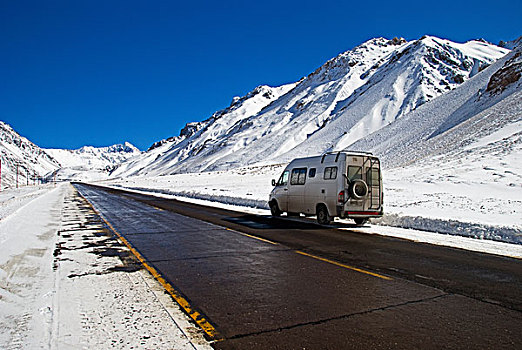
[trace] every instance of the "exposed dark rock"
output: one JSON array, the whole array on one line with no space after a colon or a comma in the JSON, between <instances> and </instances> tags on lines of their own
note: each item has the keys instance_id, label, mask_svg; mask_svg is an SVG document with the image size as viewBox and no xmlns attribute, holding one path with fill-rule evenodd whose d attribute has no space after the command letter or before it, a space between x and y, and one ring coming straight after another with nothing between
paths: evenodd
<instances>
[{"instance_id":1,"label":"exposed dark rock","mask_svg":"<svg viewBox=\"0 0 522 350\"><path fill-rule=\"evenodd\" d=\"M453 79L456 83L461 84L464 82L464 77L460 74L456 74L453 78Z\"/></svg>"},{"instance_id":2,"label":"exposed dark rock","mask_svg":"<svg viewBox=\"0 0 522 350\"><path fill-rule=\"evenodd\" d=\"M522 61L518 60L522 53L519 51L500 69L495 73L491 77L486 90L492 94L496 94L500 93L506 89L507 87L516 82L519 81L522 74Z\"/></svg>"}]
</instances>

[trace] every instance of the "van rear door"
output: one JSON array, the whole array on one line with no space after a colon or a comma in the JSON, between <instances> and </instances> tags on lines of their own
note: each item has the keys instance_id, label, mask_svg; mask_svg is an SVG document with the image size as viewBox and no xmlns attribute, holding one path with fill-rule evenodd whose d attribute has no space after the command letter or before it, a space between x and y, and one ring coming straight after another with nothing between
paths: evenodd
<instances>
[{"instance_id":1,"label":"van rear door","mask_svg":"<svg viewBox=\"0 0 522 350\"><path fill-rule=\"evenodd\" d=\"M380 165L378 159L373 158L369 158L367 163L369 163L369 167L367 169L367 173L368 195L369 199L368 204L368 210L380 210L382 201L382 181L380 169Z\"/></svg>"},{"instance_id":2,"label":"van rear door","mask_svg":"<svg viewBox=\"0 0 522 350\"><path fill-rule=\"evenodd\" d=\"M350 156L350 162L347 167L347 178L349 186L348 189L349 199L346 206L346 210L351 214L367 212L368 213L381 211L382 195L382 183L379 160L374 157L358 155Z\"/></svg>"}]
</instances>

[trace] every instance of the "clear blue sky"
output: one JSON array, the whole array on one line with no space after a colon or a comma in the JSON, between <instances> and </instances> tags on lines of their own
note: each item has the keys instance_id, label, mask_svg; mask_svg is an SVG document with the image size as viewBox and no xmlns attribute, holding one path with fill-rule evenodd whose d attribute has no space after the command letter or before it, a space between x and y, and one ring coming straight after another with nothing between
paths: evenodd
<instances>
[{"instance_id":1,"label":"clear blue sky","mask_svg":"<svg viewBox=\"0 0 522 350\"><path fill-rule=\"evenodd\" d=\"M234 96L245 94L260 84L277 85L296 81L339 53L352 48L369 38L402 36L409 40L429 34L460 42L479 37L498 44L499 40L510 40L522 35L522 1L365 1L173 1L47 0L43 1L1 0L0 5L0 119L10 124L20 133L42 147L77 148L86 145L102 146L129 140L143 150L156 140L176 135L186 122L204 120L217 110L227 107Z\"/></svg>"}]
</instances>

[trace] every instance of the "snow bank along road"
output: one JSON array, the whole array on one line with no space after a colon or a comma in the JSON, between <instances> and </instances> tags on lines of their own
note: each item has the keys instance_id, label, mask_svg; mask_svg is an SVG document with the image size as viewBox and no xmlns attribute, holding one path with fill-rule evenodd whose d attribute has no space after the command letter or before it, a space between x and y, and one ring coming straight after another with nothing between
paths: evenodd
<instances>
[{"instance_id":1,"label":"snow bank along road","mask_svg":"<svg viewBox=\"0 0 522 350\"><path fill-rule=\"evenodd\" d=\"M78 190L101 214L113 230L120 234L181 303L187 312L205 331L216 349L321 348L342 349L351 348L521 348L522 304L522 262L517 259L496 256L319 226L313 223L302 222L251 215L117 190L77 184Z\"/></svg>"}]
</instances>

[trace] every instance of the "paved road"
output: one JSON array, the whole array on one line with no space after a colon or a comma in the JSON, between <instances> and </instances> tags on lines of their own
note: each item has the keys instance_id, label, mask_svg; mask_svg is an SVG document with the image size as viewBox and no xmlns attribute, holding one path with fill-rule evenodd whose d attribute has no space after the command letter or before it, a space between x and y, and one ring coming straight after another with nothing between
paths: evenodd
<instances>
[{"instance_id":1,"label":"paved road","mask_svg":"<svg viewBox=\"0 0 522 350\"><path fill-rule=\"evenodd\" d=\"M213 344L216 349L295 349L454 348L522 348L522 261L513 259L449 248L319 226L314 223L257 216L142 195L76 184L80 193L89 200L107 221L180 296L212 328L210 334L221 340Z\"/></svg>"}]
</instances>

